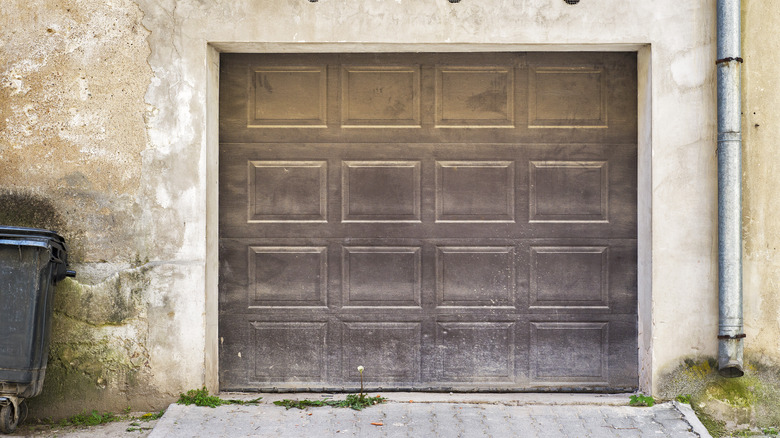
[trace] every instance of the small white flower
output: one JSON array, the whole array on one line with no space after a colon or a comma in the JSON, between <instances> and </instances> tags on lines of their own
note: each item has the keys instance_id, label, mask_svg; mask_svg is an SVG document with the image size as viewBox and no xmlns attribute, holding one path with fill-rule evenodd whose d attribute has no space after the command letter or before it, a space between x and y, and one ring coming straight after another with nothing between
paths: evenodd
<instances>
[{"instance_id":1,"label":"small white flower","mask_svg":"<svg viewBox=\"0 0 780 438\"><path fill-rule=\"evenodd\" d=\"M362 374L364 370L364 368L362 365L357 367L358 371Z\"/></svg>"}]
</instances>

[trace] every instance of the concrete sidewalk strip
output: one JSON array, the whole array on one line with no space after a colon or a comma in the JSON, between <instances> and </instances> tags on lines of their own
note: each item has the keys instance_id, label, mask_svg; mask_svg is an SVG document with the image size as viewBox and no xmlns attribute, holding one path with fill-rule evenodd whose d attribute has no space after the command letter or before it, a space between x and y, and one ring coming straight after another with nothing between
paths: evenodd
<instances>
[{"instance_id":1,"label":"concrete sidewalk strip","mask_svg":"<svg viewBox=\"0 0 780 438\"><path fill-rule=\"evenodd\" d=\"M265 394L261 404L244 406L230 405L213 408L172 404L148 437L154 438L175 437L339 437L343 436L364 437L562 437L582 438L623 437L710 437L688 406L675 403L663 403L650 408L627 407L628 396L530 394L454 394L390 393L387 403L370 407L360 411L344 408L319 407L304 410L283 408L272 403L283 398L322 399L322 394ZM253 398L258 395L228 394L224 398Z\"/></svg>"}]
</instances>

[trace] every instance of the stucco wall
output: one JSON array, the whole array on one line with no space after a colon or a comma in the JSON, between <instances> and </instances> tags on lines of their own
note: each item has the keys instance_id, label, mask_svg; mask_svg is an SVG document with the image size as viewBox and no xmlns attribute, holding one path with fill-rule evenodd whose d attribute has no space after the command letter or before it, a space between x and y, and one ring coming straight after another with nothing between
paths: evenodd
<instances>
[{"instance_id":1,"label":"stucco wall","mask_svg":"<svg viewBox=\"0 0 780 438\"><path fill-rule=\"evenodd\" d=\"M443 0L321 0L315 4L304 0L69 0L5 1L0 16L0 182L2 206L44 205L31 224L58 228L70 240L80 277L58 289L60 334L56 335L53 356L65 374L72 371L93 386L88 397L118 406L171 397L176 392L205 384L216 389L216 317L216 82L219 51L297 51L639 50L640 187L640 383L645 392L684 357L716 354L717 312L715 118L715 0L634 2L619 0L585 0L572 7L561 0L464 0L456 5ZM746 232L767 235L747 239L748 283L760 292L762 307L748 297L748 333L775 327L754 337L768 340L778 331L767 307L769 282L761 271L771 269L770 246L773 227L746 220ZM769 151L763 151L765 159L754 161L763 182L746 177L750 217L769 221L770 190L756 189L770 178ZM103 340L121 372L83 365L108 354L87 348ZM88 315L101 299L124 310L120 317ZM42 400L64 400L71 386L63 384L59 393ZM768 144L773 133L763 125L757 131ZM754 116L769 119L768 108Z\"/></svg>"},{"instance_id":2,"label":"stucco wall","mask_svg":"<svg viewBox=\"0 0 780 438\"><path fill-rule=\"evenodd\" d=\"M746 354L754 359L780 366L780 250L780 196L780 157L777 146L780 138L780 51L780 39L777 34L780 23L780 9L770 0L743 0L743 93L742 108L743 116L743 202L744 270L743 274L745 327L746 331Z\"/></svg>"},{"instance_id":3,"label":"stucco wall","mask_svg":"<svg viewBox=\"0 0 780 438\"><path fill-rule=\"evenodd\" d=\"M0 9L0 224L53 228L63 234L70 245L70 256L79 277L62 282L56 290L52 345L44 392L31 406L34 415L64 415L90 408L121 410L131 402L139 408L159 407L181 388L201 386L203 379L203 255L191 250L179 257L185 238L198 239L183 234L184 222L176 208L167 208L166 196L181 197L180 193L165 195L152 176L164 174L164 178L181 180L191 192L197 184L197 164L172 158L167 162L157 160L148 120L159 110L144 101L154 75L147 59L150 55L149 32L142 24L143 12L134 1L6 1Z\"/></svg>"}]
</instances>

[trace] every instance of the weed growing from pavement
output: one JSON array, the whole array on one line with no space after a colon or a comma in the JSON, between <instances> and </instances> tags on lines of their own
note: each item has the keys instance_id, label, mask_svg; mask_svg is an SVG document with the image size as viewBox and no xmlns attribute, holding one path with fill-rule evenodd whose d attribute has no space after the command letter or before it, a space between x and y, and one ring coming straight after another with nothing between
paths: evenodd
<instances>
[{"instance_id":1,"label":"weed growing from pavement","mask_svg":"<svg viewBox=\"0 0 780 438\"><path fill-rule=\"evenodd\" d=\"M648 396L641 394L635 394L630 397L629 405L638 407L641 406L651 407L655 404L655 400L652 396Z\"/></svg>"},{"instance_id":2,"label":"weed growing from pavement","mask_svg":"<svg viewBox=\"0 0 780 438\"><path fill-rule=\"evenodd\" d=\"M296 408L301 409L305 409L309 407L321 407L328 406L340 408L350 408L356 410L361 410L367 407L386 402L386 398L378 395L373 397L366 396L365 394L348 394L345 400L294 400L288 399L272 402L278 406L283 406L287 409Z\"/></svg>"},{"instance_id":3,"label":"weed growing from pavement","mask_svg":"<svg viewBox=\"0 0 780 438\"><path fill-rule=\"evenodd\" d=\"M359 394L348 394L345 400L296 400L286 399L279 401L273 403L278 406L283 406L287 409L293 408L304 409L310 407L317 407L328 406L341 408L346 407L359 411L367 407L386 402L386 399L378 395L373 397L369 397L364 393L363 376L364 368L362 365L357 367L360 377L360 390Z\"/></svg>"},{"instance_id":4,"label":"weed growing from pavement","mask_svg":"<svg viewBox=\"0 0 780 438\"><path fill-rule=\"evenodd\" d=\"M166 410L162 410L158 412L152 412L146 413L137 418L141 421L145 421L146 422L156 420L160 418L164 415L165 411Z\"/></svg>"},{"instance_id":5,"label":"weed growing from pavement","mask_svg":"<svg viewBox=\"0 0 780 438\"><path fill-rule=\"evenodd\" d=\"M186 394L181 394L177 404L191 405L193 404L197 406L214 408L218 406L231 404L240 405L254 405L258 404L262 397L246 401L233 399L223 399L218 396L210 396L207 389L204 387L201 389L188 390Z\"/></svg>"}]
</instances>

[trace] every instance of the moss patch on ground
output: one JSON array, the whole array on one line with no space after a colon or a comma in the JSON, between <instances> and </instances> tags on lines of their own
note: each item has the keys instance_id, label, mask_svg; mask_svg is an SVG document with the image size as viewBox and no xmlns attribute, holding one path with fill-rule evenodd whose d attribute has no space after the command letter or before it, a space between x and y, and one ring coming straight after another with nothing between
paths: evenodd
<instances>
[{"instance_id":1,"label":"moss patch on ground","mask_svg":"<svg viewBox=\"0 0 780 438\"><path fill-rule=\"evenodd\" d=\"M687 359L662 378L658 394L659 398L674 400L681 396L689 400L700 419L714 437L731 436L748 436L752 434L762 434L768 430L776 430L780 425L780 368L755 362L745 361L745 376L737 378L724 378L717 373L717 361L713 358Z\"/></svg>"}]
</instances>

